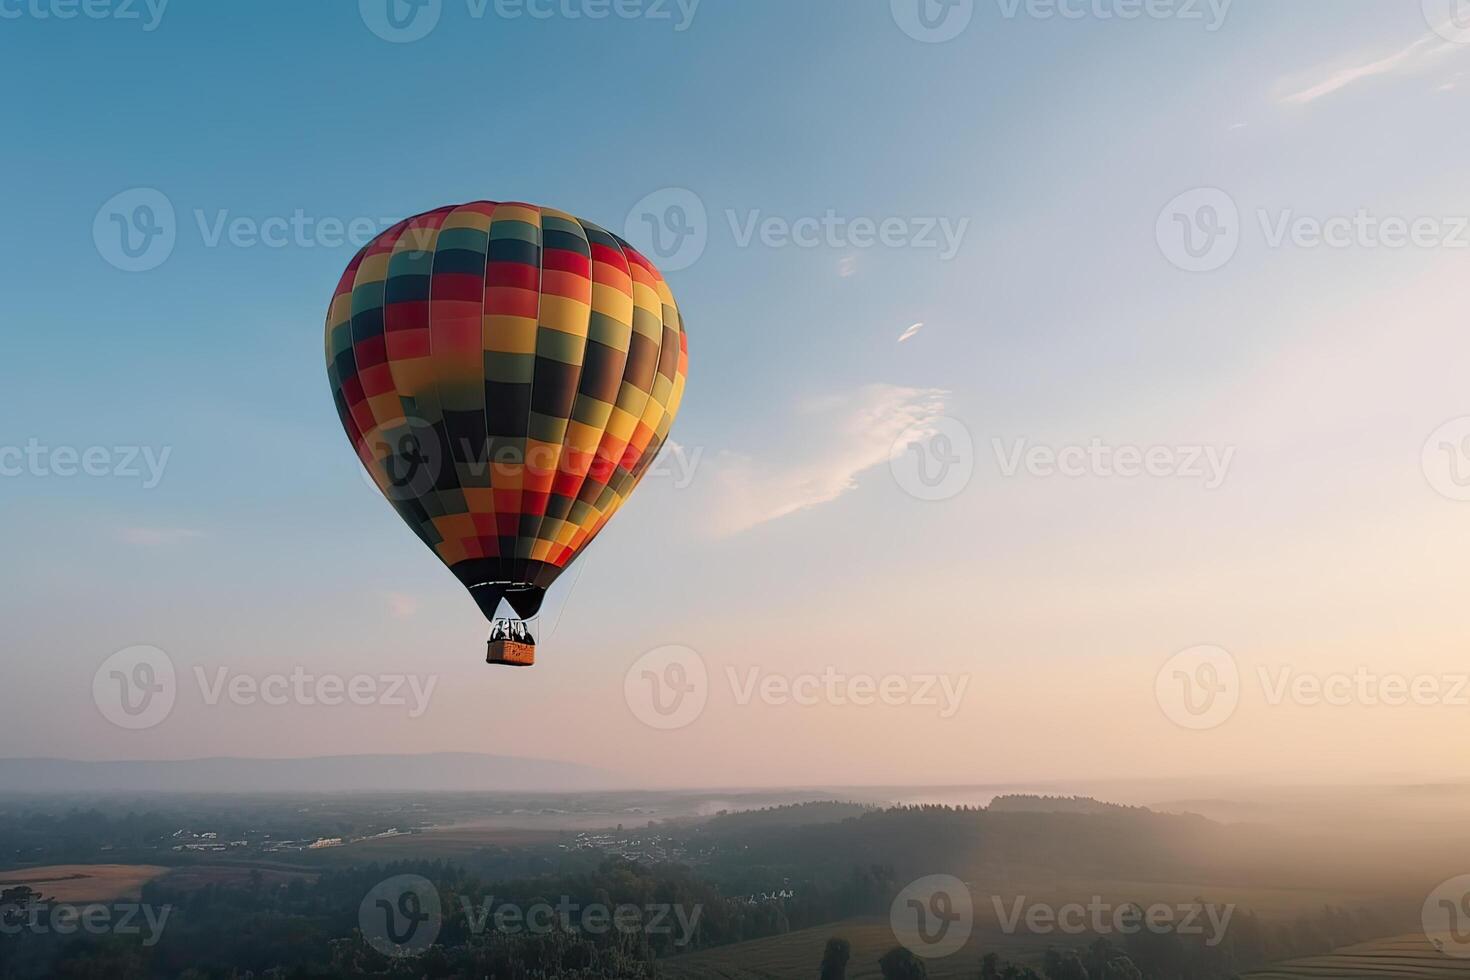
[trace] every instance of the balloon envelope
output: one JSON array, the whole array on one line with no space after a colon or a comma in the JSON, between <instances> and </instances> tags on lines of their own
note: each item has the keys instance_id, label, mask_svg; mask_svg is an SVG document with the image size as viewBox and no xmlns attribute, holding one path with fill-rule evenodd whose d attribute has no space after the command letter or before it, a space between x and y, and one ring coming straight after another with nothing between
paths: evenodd
<instances>
[{"instance_id":1,"label":"balloon envelope","mask_svg":"<svg viewBox=\"0 0 1470 980\"><path fill-rule=\"evenodd\" d=\"M535 616L547 589L624 504L661 450L678 411L687 375L687 339L673 294L655 266L620 237L563 212L517 203L476 202L427 212L388 229L354 257L337 287L326 322L328 377L343 426L374 482L413 531L438 554L492 620L503 598L523 617Z\"/></svg>"}]
</instances>

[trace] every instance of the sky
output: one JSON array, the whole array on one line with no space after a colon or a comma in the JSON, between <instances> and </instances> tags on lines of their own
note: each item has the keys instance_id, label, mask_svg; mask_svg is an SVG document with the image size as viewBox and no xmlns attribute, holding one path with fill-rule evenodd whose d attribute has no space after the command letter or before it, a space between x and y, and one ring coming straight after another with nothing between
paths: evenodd
<instances>
[{"instance_id":1,"label":"sky","mask_svg":"<svg viewBox=\"0 0 1470 980\"><path fill-rule=\"evenodd\" d=\"M1470 183L1470 14L1454 2L1127 0L473 0L285 2L0 0L0 66L5 120L0 463L5 755L109 760L469 751L575 761L641 786L758 786L1246 777L1287 783L1454 779L1463 775L1470 517ZM409 214L469 199L522 200L566 210L626 235L665 269L690 333L690 385L665 458L548 603L538 667L512 672L483 664L484 623L475 605L370 487L339 427L322 364L322 322L337 278L364 237Z\"/></svg>"}]
</instances>

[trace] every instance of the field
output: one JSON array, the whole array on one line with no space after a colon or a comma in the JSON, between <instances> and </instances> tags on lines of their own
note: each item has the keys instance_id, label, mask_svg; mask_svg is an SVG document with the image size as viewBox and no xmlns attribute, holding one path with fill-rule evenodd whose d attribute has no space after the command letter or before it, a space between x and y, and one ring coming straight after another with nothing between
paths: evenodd
<instances>
[{"instance_id":1,"label":"field","mask_svg":"<svg viewBox=\"0 0 1470 980\"><path fill-rule=\"evenodd\" d=\"M269 865L188 865L171 869L165 883L184 891L192 891L212 885L224 887L245 887L257 876L262 886L268 888L286 884L298 879L310 883L318 878L316 873L270 866Z\"/></svg>"},{"instance_id":2,"label":"field","mask_svg":"<svg viewBox=\"0 0 1470 980\"><path fill-rule=\"evenodd\" d=\"M522 847L556 842L562 837L558 831L533 829L482 827L453 827L388 837L367 839L310 853L311 862L320 865L341 865L373 861L386 862L408 858L424 859L462 860L476 853L492 847Z\"/></svg>"},{"instance_id":3,"label":"field","mask_svg":"<svg viewBox=\"0 0 1470 980\"><path fill-rule=\"evenodd\" d=\"M1309 977L1324 980L1353 980L1360 977L1369 980L1470 980L1470 959L1455 959L1441 954L1422 936L1401 936L1343 948L1327 955L1290 961L1246 975L1245 980L1302 980Z\"/></svg>"},{"instance_id":4,"label":"field","mask_svg":"<svg viewBox=\"0 0 1470 980\"><path fill-rule=\"evenodd\" d=\"M57 865L0 872L0 888L26 884L47 899L67 903L100 902L138 898L143 884L167 873L171 869L150 865Z\"/></svg>"},{"instance_id":5,"label":"field","mask_svg":"<svg viewBox=\"0 0 1470 980\"><path fill-rule=\"evenodd\" d=\"M755 980L761 978L815 976L828 938L843 937L852 944L852 956L846 975L853 980L876 980L881 977L877 959L898 944L887 919L856 919L772 937L659 960L659 976L676 980ZM992 951L1013 962L1038 963L1048 945L1066 945L1066 937L1014 937L995 930L976 929L965 948L947 957L926 961L930 979L963 978L971 980L977 975L982 955Z\"/></svg>"}]
</instances>

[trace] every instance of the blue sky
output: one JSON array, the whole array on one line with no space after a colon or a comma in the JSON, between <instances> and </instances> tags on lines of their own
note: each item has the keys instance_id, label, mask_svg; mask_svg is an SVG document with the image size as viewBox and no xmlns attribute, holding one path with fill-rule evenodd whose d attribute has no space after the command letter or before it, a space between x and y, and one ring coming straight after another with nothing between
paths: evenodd
<instances>
[{"instance_id":1,"label":"blue sky","mask_svg":"<svg viewBox=\"0 0 1470 980\"><path fill-rule=\"evenodd\" d=\"M3 214L6 417L0 445L169 451L162 479L22 473L0 479L8 553L0 581L11 673L0 707L20 721L11 755L162 757L468 749L545 754L626 770L629 752L669 762L647 782L947 781L1136 774L1128 755L1152 745L1160 772L1187 772L1206 745L1247 771L1337 771L1343 733L1362 730L1361 704L1324 726L1304 710L1250 704L1220 731L1181 733L1154 703L1154 674L1174 651L1218 642L1243 666L1376 664L1436 672L1464 640L1453 606L1469 506L1436 493L1420 453L1437 426L1470 414L1465 375L1466 258L1454 218L1468 213L1470 50L1435 5L1354 0L1163 4L1167 16L1121 19L1126 0L1051 7L977 0L969 27L943 44L904 31L901 0L718 0L591 20L587 0L521 8L443 0L434 30L409 44L378 37L355 1L224 3L172 0L161 11L58 19L65 3L0 1L0 78L9 90ZM691 191L705 215L698 261L668 275L690 326L692 380L673 438L697 463L692 482L655 476L586 559L541 668L507 677L475 662L483 628L472 603L363 482L332 409L321 360L321 320L350 248L310 235L281 247L210 240L223 221L385 222L451 202L480 198L542 202L624 231L640 202ZM238 672L423 670L441 679L435 708L416 720L373 709L207 705L186 679L198 664ZM727 671L820 672L830 667L971 678L963 709L947 719L920 707L740 705ZM1081 446L1096 438L1109 445L1213 448L1232 460L1222 480L1005 475L997 445ZM92 704L92 675L109 654L141 643L167 650L185 681L166 724L120 734ZM625 704L624 679L640 654L671 643L696 649L715 681L705 715L673 735L648 729ZM1225 193L1239 246L1219 268L1189 273L1160 232L1172 200L1200 189ZM974 479L946 500L919 501L890 470L888 455L940 430L954 418L972 438ZM174 213L175 247L156 268L126 272L93 232L115 198L131 213L141 188L160 193ZM1437 244L1386 249L1359 230L1345 248L1271 242L1271 228L1359 215L1429 221ZM1454 719L1445 711L1386 716L1373 771L1431 773L1451 758L1425 749ZM899 245L741 243L751 223L821 221L897 222ZM1036 717L1071 719L1003 752L985 750ZM607 736L557 730L527 747L521 734L565 714ZM927 246L929 226L961 231L953 256ZM906 619L902 650L872 617ZM1143 722L1110 728L1108 703Z\"/></svg>"}]
</instances>

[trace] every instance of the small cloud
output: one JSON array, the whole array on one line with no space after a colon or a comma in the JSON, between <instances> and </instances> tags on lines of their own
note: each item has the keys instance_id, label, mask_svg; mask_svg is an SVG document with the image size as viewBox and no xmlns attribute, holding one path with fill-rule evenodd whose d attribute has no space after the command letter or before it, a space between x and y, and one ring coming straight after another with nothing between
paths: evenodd
<instances>
[{"instance_id":1,"label":"small cloud","mask_svg":"<svg viewBox=\"0 0 1470 980\"><path fill-rule=\"evenodd\" d=\"M1389 55L1328 70L1325 76L1308 82L1301 76L1283 81L1280 87L1289 91L1277 100L1284 104L1305 105L1340 91L1365 79L1422 70L1439 58L1462 46L1448 40L1436 33L1431 32L1405 47Z\"/></svg>"},{"instance_id":2,"label":"small cloud","mask_svg":"<svg viewBox=\"0 0 1470 980\"><path fill-rule=\"evenodd\" d=\"M857 268L857 257L848 256L840 260L838 267L838 273L840 278L850 278L856 274Z\"/></svg>"},{"instance_id":3,"label":"small cloud","mask_svg":"<svg viewBox=\"0 0 1470 980\"><path fill-rule=\"evenodd\" d=\"M1248 128L1249 123L1243 122L1238 122L1228 127L1228 131L1233 132Z\"/></svg>"},{"instance_id":4,"label":"small cloud","mask_svg":"<svg viewBox=\"0 0 1470 980\"><path fill-rule=\"evenodd\" d=\"M389 612L395 619L403 619L410 618L417 614L423 603L416 597L400 593L388 593L386 599Z\"/></svg>"},{"instance_id":5,"label":"small cloud","mask_svg":"<svg viewBox=\"0 0 1470 980\"><path fill-rule=\"evenodd\" d=\"M184 528L142 527L128 527L120 529L118 535L121 540L129 544L147 547L163 547L175 545L188 540L204 537L203 532L197 530Z\"/></svg>"},{"instance_id":6,"label":"small cloud","mask_svg":"<svg viewBox=\"0 0 1470 980\"><path fill-rule=\"evenodd\" d=\"M713 460L711 485L714 489L714 534L728 536L835 500L856 487L859 474L888 463L894 455L928 436L936 419L944 414L946 391L876 384L843 394L810 400L798 408L800 445L773 448L761 459L727 452Z\"/></svg>"},{"instance_id":7,"label":"small cloud","mask_svg":"<svg viewBox=\"0 0 1470 980\"><path fill-rule=\"evenodd\" d=\"M925 326L925 322L917 322L908 327L898 339L898 343L904 343L916 336Z\"/></svg>"}]
</instances>

